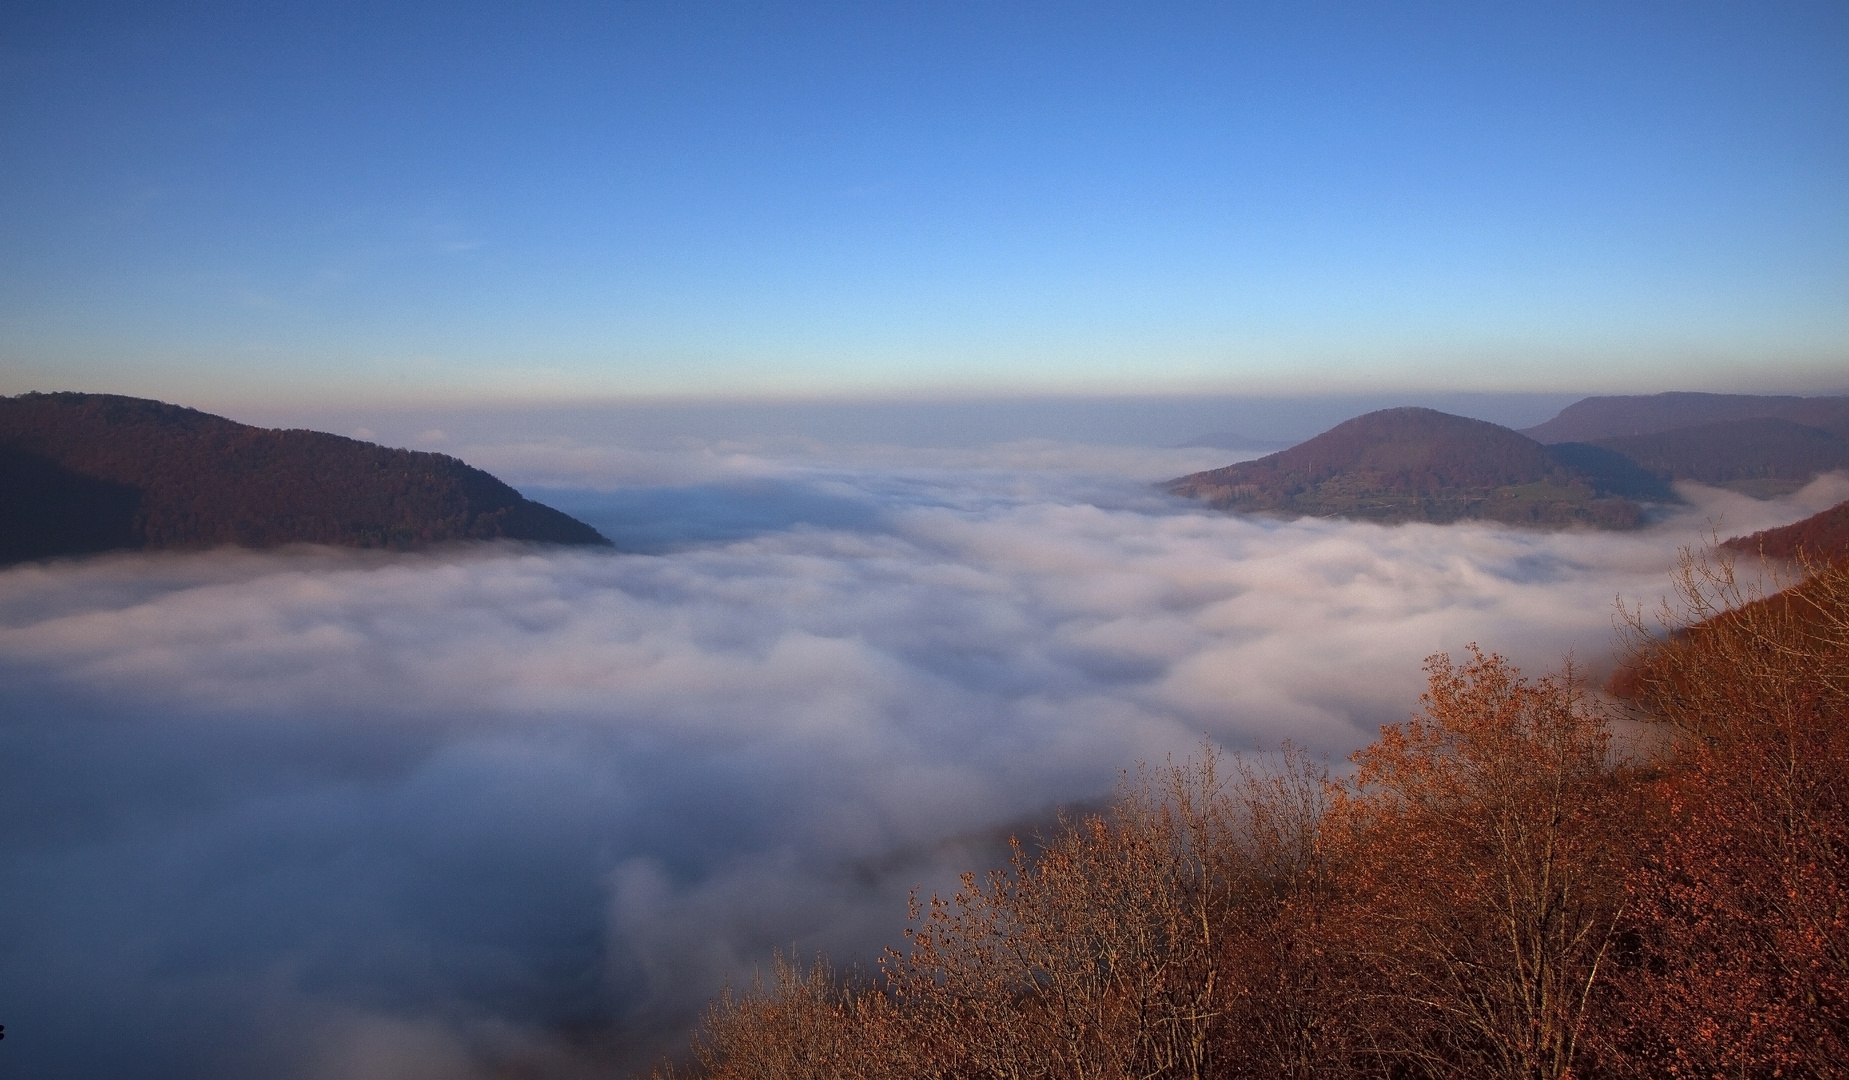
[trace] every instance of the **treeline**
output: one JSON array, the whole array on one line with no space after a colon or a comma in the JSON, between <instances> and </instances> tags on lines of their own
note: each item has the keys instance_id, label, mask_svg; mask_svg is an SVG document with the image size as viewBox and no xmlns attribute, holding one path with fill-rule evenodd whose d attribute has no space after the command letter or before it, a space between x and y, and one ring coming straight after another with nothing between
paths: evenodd
<instances>
[{"instance_id":1,"label":"treeline","mask_svg":"<svg viewBox=\"0 0 1849 1080\"><path fill-rule=\"evenodd\" d=\"M1068 821L1044 844L1016 848L1012 866L913 909L907 947L860 973L779 961L769 980L716 1001L694 1039L690 1060L656 1075L772 1080L804 1078L1510 1077L1816 1077L1845 1075L1849 1030L1849 563L1838 563L1767 599L1751 596L1726 565L1688 559L1678 579L1680 633L1656 637L1634 616L1617 699L1588 694L1573 671L1528 680L1496 654L1432 658L1421 711L1354 756L1354 775L1336 780L1296 751L1263 763L1214 757L1136 774L1104 815ZM1641 722L1643 750L1613 736Z\"/></svg>"}]
</instances>

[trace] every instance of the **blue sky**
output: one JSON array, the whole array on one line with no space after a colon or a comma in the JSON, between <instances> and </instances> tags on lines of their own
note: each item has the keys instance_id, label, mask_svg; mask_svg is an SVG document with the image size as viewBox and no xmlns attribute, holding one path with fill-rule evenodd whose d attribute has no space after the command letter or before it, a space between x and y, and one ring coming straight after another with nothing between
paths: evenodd
<instances>
[{"instance_id":1,"label":"blue sky","mask_svg":"<svg viewBox=\"0 0 1849 1080\"><path fill-rule=\"evenodd\" d=\"M1831 4L710 4L634 0L598 5L186 5L8 4L0 33L0 392L70 388L138 393L196 404L571 401L640 398L1176 393L1373 393L1403 389L1620 392L1677 389L1841 390L1849 386L1849 7Z\"/></svg>"}]
</instances>

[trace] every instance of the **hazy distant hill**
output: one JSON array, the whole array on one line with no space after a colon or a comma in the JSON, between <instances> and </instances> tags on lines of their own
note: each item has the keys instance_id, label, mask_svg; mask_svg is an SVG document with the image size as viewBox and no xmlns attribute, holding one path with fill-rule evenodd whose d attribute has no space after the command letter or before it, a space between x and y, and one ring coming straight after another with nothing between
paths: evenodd
<instances>
[{"instance_id":1,"label":"hazy distant hill","mask_svg":"<svg viewBox=\"0 0 1849 1080\"><path fill-rule=\"evenodd\" d=\"M1258 459L1180 478L1165 485L1171 493L1204 500L1219 509L1375 520L1445 522L1471 518L1550 526L1579 523L1622 528L1642 523L1642 508L1624 494L1669 496L1659 483L1616 454L1591 446L1558 455L1532 439L1499 425L1421 408L1399 408L1370 413L1345 422L1301 444Z\"/></svg>"},{"instance_id":2,"label":"hazy distant hill","mask_svg":"<svg viewBox=\"0 0 1849 1080\"><path fill-rule=\"evenodd\" d=\"M1849 440L1826 430L1778 418L1767 417L1687 427L1658 433L1596 439L1594 445L1616 451L1663 480L1691 480L1739 488L1764 496L1794 489L1821 473L1849 467Z\"/></svg>"},{"instance_id":3,"label":"hazy distant hill","mask_svg":"<svg viewBox=\"0 0 1849 1080\"><path fill-rule=\"evenodd\" d=\"M364 547L413 548L449 540L499 538L603 546L609 542L585 523L527 499L491 475L445 455L394 449L314 431L259 429L199 411L149 400L109 395L58 393L0 398L0 562L123 548L204 548L222 545L259 547L298 542Z\"/></svg>"},{"instance_id":4,"label":"hazy distant hill","mask_svg":"<svg viewBox=\"0 0 1849 1080\"><path fill-rule=\"evenodd\" d=\"M1590 397L1566 407L1555 418L1520 432L1542 443L1589 442L1615 437L1651 434L1682 428L1761 418L1777 418L1827 431L1849 439L1849 397L1814 397L1731 395L1684 392L1672 392L1645 396Z\"/></svg>"},{"instance_id":5,"label":"hazy distant hill","mask_svg":"<svg viewBox=\"0 0 1849 1080\"><path fill-rule=\"evenodd\" d=\"M1723 543L1722 547L1754 555L1762 553L1768 557L1791 559L1802 557L1820 561L1831 561L1849 558L1849 502L1845 502L1793 524L1731 539Z\"/></svg>"},{"instance_id":6,"label":"hazy distant hill","mask_svg":"<svg viewBox=\"0 0 1849 1080\"><path fill-rule=\"evenodd\" d=\"M1211 432L1177 445L1178 449L1201 448L1223 449L1237 451L1278 450L1286 448L1294 444L1284 440L1255 439L1237 433L1225 432Z\"/></svg>"}]
</instances>

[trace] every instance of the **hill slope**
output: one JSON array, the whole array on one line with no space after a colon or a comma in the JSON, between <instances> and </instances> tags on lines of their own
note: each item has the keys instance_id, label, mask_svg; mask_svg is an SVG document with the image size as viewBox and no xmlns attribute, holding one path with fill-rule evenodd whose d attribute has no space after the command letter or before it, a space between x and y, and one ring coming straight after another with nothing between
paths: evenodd
<instances>
[{"instance_id":1,"label":"hill slope","mask_svg":"<svg viewBox=\"0 0 1849 1080\"><path fill-rule=\"evenodd\" d=\"M205 548L222 545L261 547L297 542L404 549L461 539L513 539L606 546L609 542L587 524L529 500L491 475L445 455L392 449L320 432L255 428L195 410L149 400L109 395L57 393L0 398L0 562L124 548Z\"/></svg>"},{"instance_id":2,"label":"hill slope","mask_svg":"<svg viewBox=\"0 0 1849 1080\"><path fill-rule=\"evenodd\" d=\"M1771 558L1795 559L1803 558L1819 562L1831 562L1849 558L1849 501L1792 524L1726 540L1721 547L1753 555L1763 554Z\"/></svg>"},{"instance_id":3,"label":"hill slope","mask_svg":"<svg viewBox=\"0 0 1849 1080\"><path fill-rule=\"evenodd\" d=\"M1772 416L1715 423L1649 434L1594 439L1594 445L1618 452L1662 480L1692 480L1715 485L1734 487L1762 497L1794 490L1820 473L1849 467L1849 440L1826 430Z\"/></svg>"},{"instance_id":4,"label":"hill slope","mask_svg":"<svg viewBox=\"0 0 1849 1080\"><path fill-rule=\"evenodd\" d=\"M1849 439L1849 398L1740 395L1672 392L1653 395L1590 397L1570 405L1552 419L1520 432L1544 444L1596 441L1614 437L1650 434L1695 426L1762 418L1777 418L1827 431Z\"/></svg>"},{"instance_id":5,"label":"hill slope","mask_svg":"<svg viewBox=\"0 0 1849 1080\"><path fill-rule=\"evenodd\" d=\"M1356 518L1386 522L1415 521L1442 522L1476 518L1514 523L1555 526L1582 523L1610 527L1630 527L1642 523L1641 506L1620 494L1621 488L1650 488L1651 482L1622 460L1589 447L1572 457L1557 455L1528 437L1498 425L1421 408L1383 410L1352 419L1308 441L1266 457L1180 478L1164 486L1174 494L1201 499L1222 510Z\"/></svg>"}]
</instances>

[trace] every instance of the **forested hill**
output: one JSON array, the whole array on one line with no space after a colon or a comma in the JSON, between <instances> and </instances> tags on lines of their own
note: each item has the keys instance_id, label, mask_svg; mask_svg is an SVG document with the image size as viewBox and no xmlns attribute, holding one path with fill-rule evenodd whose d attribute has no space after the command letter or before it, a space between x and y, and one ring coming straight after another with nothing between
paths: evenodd
<instances>
[{"instance_id":1,"label":"forested hill","mask_svg":"<svg viewBox=\"0 0 1849 1080\"><path fill-rule=\"evenodd\" d=\"M446 455L389 448L321 432L257 428L181 406L116 395L57 393L0 397L0 562L128 548L264 547L299 542L358 547L409 549L452 540L507 539L588 545L610 543L588 525L526 498L493 476Z\"/></svg>"},{"instance_id":2,"label":"forested hill","mask_svg":"<svg viewBox=\"0 0 1849 1080\"><path fill-rule=\"evenodd\" d=\"M1642 524L1642 509L1632 498L1673 499L1666 486L1617 453L1585 445L1557 451L1500 425L1420 408L1398 408L1371 413L1349 420L1299 445L1268 456L1172 480L1166 490L1227 510L1357 518L1387 522L1479 519L1547 526L1582 524L1621 528Z\"/></svg>"}]
</instances>

